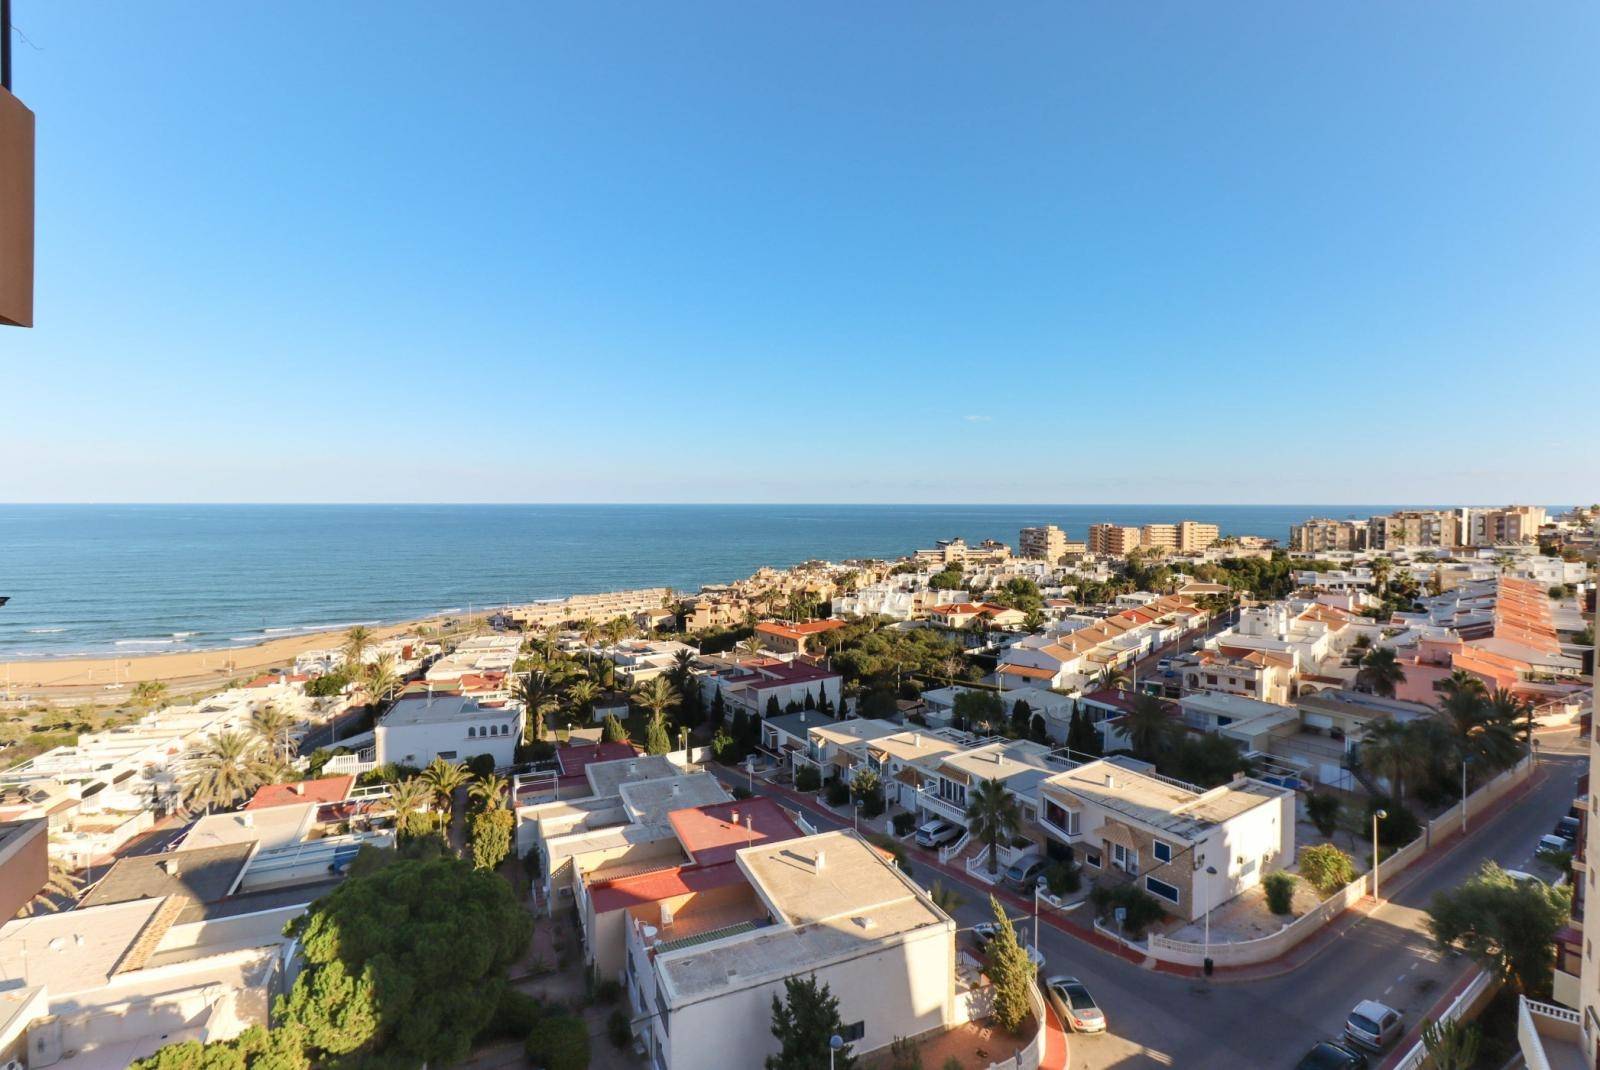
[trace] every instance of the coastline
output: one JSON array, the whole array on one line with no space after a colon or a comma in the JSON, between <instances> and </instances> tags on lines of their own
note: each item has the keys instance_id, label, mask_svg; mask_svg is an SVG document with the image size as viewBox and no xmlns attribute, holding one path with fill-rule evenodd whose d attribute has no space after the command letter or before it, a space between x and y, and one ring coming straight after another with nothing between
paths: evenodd
<instances>
[{"instance_id":1,"label":"coastline","mask_svg":"<svg viewBox=\"0 0 1600 1070\"><path fill-rule=\"evenodd\" d=\"M292 635L236 647L86 656L68 656L0 660L0 690L8 686L13 695L32 689L104 691L113 683L129 685L145 681L158 681L190 688L224 683L231 679L253 676L269 668L290 668L296 655L338 645L348 629L343 628ZM436 625L447 619L461 619L458 614L428 616L403 622L369 626L377 640L409 633L421 626Z\"/></svg>"}]
</instances>

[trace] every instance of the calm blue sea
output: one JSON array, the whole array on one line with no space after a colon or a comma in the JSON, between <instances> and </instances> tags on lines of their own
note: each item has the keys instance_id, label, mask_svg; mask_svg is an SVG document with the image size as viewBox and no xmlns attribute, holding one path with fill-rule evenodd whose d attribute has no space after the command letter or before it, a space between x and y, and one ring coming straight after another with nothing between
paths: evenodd
<instances>
[{"instance_id":1,"label":"calm blue sea","mask_svg":"<svg viewBox=\"0 0 1600 1070\"><path fill-rule=\"evenodd\" d=\"M1396 506L770 506L669 505L347 506L57 506L0 506L0 594L12 597L0 610L0 656L159 652L187 647L216 647L359 622L391 621L446 610L641 586L668 585L684 590L743 577L762 565L783 567L810 558L895 557L944 537L995 538L1015 545L1021 526L1053 522L1080 539L1090 523L1108 521L1132 525L1189 518L1216 522L1225 534L1254 534L1285 539L1290 525L1312 515L1365 517Z\"/></svg>"}]
</instances>

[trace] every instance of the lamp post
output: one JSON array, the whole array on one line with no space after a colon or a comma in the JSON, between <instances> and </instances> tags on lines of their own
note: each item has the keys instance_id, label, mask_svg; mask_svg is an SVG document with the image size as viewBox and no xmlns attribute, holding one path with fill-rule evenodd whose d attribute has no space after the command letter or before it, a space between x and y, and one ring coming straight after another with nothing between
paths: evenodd
<instances>
[{"instance_id":1,"label":"lamp post","mask_svg":"<svg viewBox=\"0 0 1600 1070\"><path fill-rule=\"evenodd\" d=\"M833 1034L829 1039L829 1058L830 1070L833 1070L835 1063L835 1056L837 1052L841 1050L844 1045L843 1038L838 1034Z\"/></svg>"},{"instance_id":2,"label":"lamp post","mask_svg":"<svg viewBox=\"0 0 1600 1070\"><path fill-rule=\"evenodd\" d=\"M1376 905L1381 902L1379 895L1379 854L1378 825L1381 820L1387 819L1388 815L1387 811L1383 809L1377 809L1372 814L1373 823L1372 828L1373 844L1372 885L1373 897Z\"/></svg>"},{"instance_id":3,"label":"lamp post","mask_svg":"<svg viewBox=\"0 0 1600 1070\"><path fill-rule=\"evenodd\" d=\"M853 800L852 804L853 816L853 824L855 832L859 834L859 818L862 806L863 800L859 798Z\"/></svg>"},{"instance_id":4,"label":"lamp post","mask_svg":"<svg viewBox=\"0 0 1600 1070\"><path fill-rule=\"evenodd\" d=\"M1037 950L1039 946L1039 905L1040 887L1037 879L1033 888L1033 899L1032 908L1033 912L1032 939L1032 946Z\"/></svg>"},{"instance_id":5,"label":"lamp post","mask_svg":"<svg viewBox=\"0 0 1600 1070\"><path fill-rule=\"evenodd\" d=\"M1211 961L1209 953L1209 916L1212 908L1210 882L1207 880L1205 890L1204 933L1203 970L1205 975L1209 977L1211 973ZM1214 877L1218 872L1214 866L1207 866L1203 872L1208 876Z\"/></svg>"},{"instance_id":6,"label":"lamp post","mask_svg":"<svg viewBox=\"0 0 1600 1070\"><path fill-rule=\"evenodd\" d=\"M1468 830L1468 773L1467 768L1471 755L1464 755L1462 759L1461 802L1461 827L1463 834Z\"/></svg>"}]
</instances>

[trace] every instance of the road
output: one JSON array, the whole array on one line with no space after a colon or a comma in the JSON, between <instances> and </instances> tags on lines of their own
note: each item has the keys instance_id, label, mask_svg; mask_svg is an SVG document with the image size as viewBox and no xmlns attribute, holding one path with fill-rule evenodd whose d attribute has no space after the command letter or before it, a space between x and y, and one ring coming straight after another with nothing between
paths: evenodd
<instances>
[{"instance_id":1,"label":"road","mask_svg":"<svg viewBox=\"0 0 1600 1070\"><path fill-rule=\"evenodd\" d=\"M1456 952L1441 956L1425 933L1424 911L1434 892L1456 887L1490 858L1507 867L1534 871L1533 846L1569 809L1585 762L1575 730L1541 735L1542 780L1489 821L1395 879L1382 893L1393 896L1300 968L1269 979L1202 981L1155 972L1088 945L1063 931L1041 923L1039 936L1048 974L1073 974L1086 983L1108 1015L1111 1029L1107 1035L1071 1037L1071 1068L1081 1070L1181 1067L1185 1070L1237 1070L1241 1067L1291 1067L1317 1039L1338 1035L1348 1010L1363 998L1378 998L1404 1012L1409 1029L1453 983L1474 968ZM952 912L963 929L990 917L986 887L922 870L918 879L953 886L966 899ZM1032 922L1019 917L1019 934L1027 940ZM816 818L821 824L839 828L849 823Z\"/></svg>"}]
</instances>

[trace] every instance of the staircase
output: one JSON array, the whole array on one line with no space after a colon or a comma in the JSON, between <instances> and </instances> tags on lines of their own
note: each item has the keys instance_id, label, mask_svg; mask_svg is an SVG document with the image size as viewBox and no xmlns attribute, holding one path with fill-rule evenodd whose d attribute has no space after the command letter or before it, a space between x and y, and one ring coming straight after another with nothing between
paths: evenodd
<instances>
[{"instance_id":1,"label":"staircase","mask_svg":"<svg viewBox=\"0 0 1600 1070\"><path fill-rule=\"evenodd\" d=\"M1374 797L1383 796L1387 793L1377 778L1364 768L1359 757L1359 744L1346 753L1342 766Z\"/></svg>"}]
</instances>

